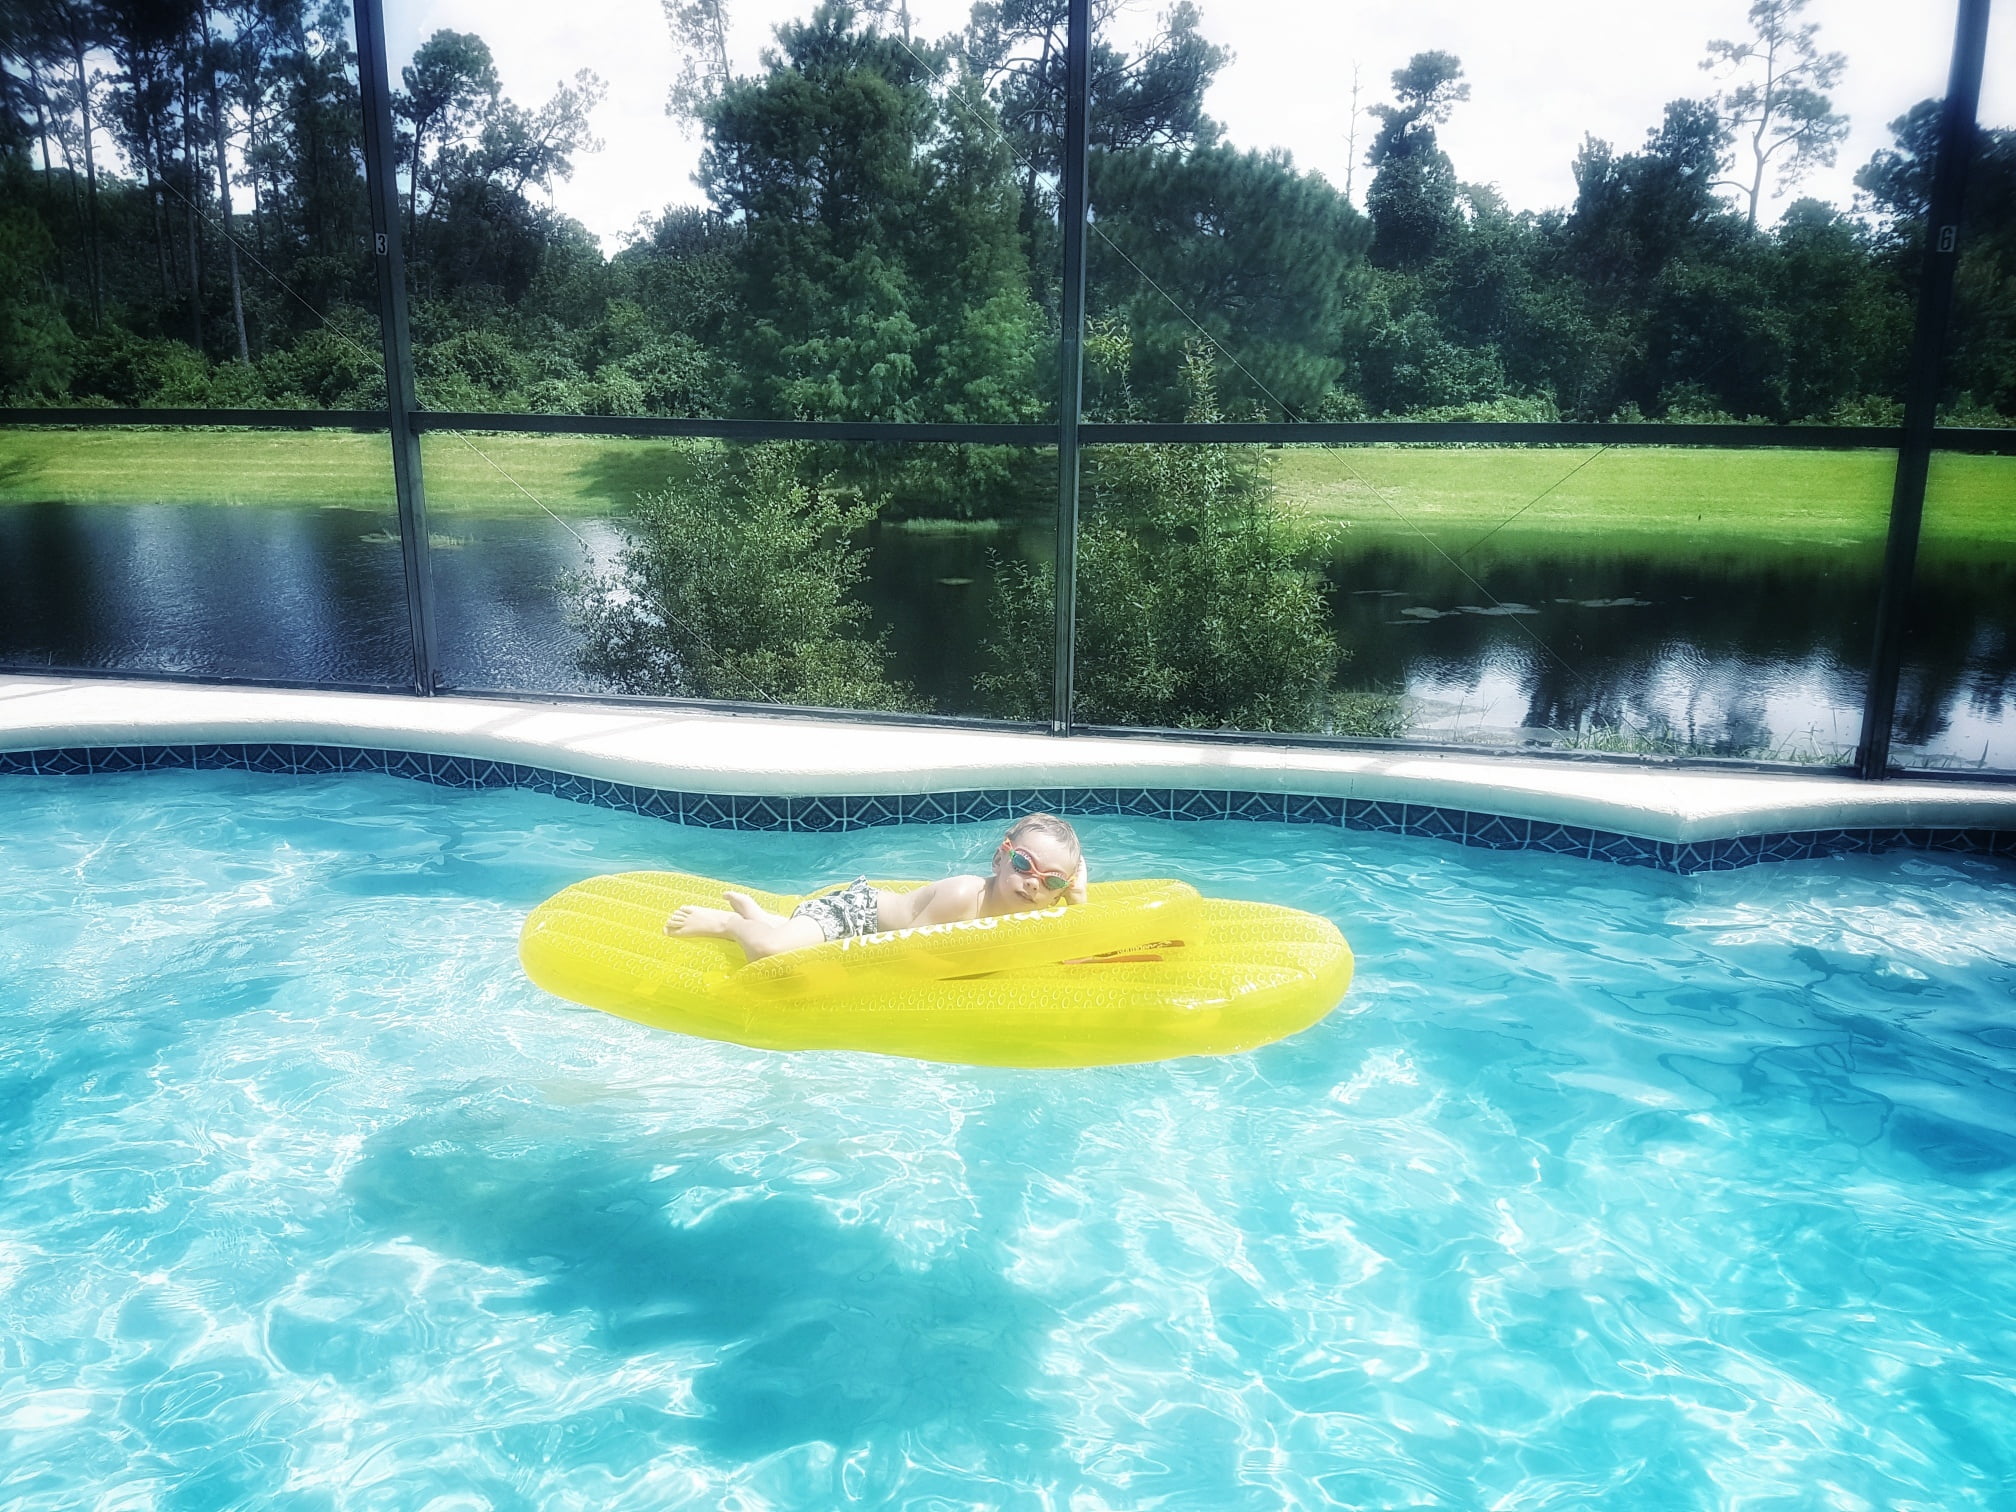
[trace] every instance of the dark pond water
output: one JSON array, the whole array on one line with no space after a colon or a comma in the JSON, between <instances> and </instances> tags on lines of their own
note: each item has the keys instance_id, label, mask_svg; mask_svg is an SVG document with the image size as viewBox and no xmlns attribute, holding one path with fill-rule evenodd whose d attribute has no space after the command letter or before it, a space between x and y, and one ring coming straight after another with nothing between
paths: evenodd
<instances>
[{"instance_id":1,"label":"dark pond water","mask_svg":"<svg viewBox=\"0 0 2016 1512\"><path fill-rule=\"evenodd\" d=\"M1406 694L1415 735L1497 743L1585 729L1668 732L1703 749L1821 759L1854 746L1877 589L1874 553L1820 548L1681 560L1609 549L1565 554L1513 547L1453 564L1426 546L1346 545L1329 570L1329 598L1341 641L1352 649L1341 684ZM125 668L279 680L404 685L410 664L399 553L389 515L355 509L0 505L0 661L17 668ZM610 562L622 539L608 520L573 520L582 542L548 517L446 515L437 519L433 560L446 680L463 689L593 690L577 668L558 581L567 573ZM1930 559L1922 572L1897 739L1911 760L2016 768L2016 561ZM892 650L893 669L949 712L984 712L973 686L992 619L996 560L1047 552L1047 531L990 536L883 529L874 537L868 600Z\"/></svg>"}]
</instances>

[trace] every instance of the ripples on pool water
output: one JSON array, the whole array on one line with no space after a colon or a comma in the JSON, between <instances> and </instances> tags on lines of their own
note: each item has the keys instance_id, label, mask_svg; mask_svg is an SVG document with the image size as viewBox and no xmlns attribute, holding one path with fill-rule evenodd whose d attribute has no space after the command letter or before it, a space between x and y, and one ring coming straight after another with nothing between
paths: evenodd
<instances>
[{"instance_id":1,"label":"ripples on pool water","mask_svg":"<svg viewBox=\"0 0 2016 1512\"><path fill-rule=\"evenodd\" d=\"M594 871L673 866L780 887L859 872L932 875L984 860L993 827L902 828L820 837L691 831L530 795L455 793L389 779L180 774L0 782L0 1502L11 1508L1313 1507L2008 1507L2016 1467L2016 871L1980 858L1908 856L1769 866L1695 879L1381 836L1288 827L1086 819L1088 851L1104 875L1182 875L1210 892L1287 902L1335 918L1361 958L1348 1015L1252 1056L1073 1072L978 1071L840 1054L768 1055L647 1030L545 997L517 972L514 934L533 902Z\"/></svg>"}]
</instances>

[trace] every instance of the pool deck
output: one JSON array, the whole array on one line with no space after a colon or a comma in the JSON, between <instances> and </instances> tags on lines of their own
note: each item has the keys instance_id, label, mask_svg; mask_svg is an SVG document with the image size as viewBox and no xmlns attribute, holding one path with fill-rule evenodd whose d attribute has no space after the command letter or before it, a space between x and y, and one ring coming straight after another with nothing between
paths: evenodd
<instances>
[{"instance_id":1,"label":"pool deck","mask_svg":"<svg viewBox=\"0 0 2016 1512\"><path fill-rule=\"evenodd\" d=\"M1358 751L1040 734L572 702L533 702L0 675L0 752L196 744L313 745L413 752L519 764L587 778L693 793L822 796L933 793L976 789L1144 787L1219 792L1304 794L1492 814L1682 843L1787 832L1878 828L2016 831L2016 785L1899 781L1864 783L1832 774L1763 773L1432 752Z\"/></svg>"}]
</instances>

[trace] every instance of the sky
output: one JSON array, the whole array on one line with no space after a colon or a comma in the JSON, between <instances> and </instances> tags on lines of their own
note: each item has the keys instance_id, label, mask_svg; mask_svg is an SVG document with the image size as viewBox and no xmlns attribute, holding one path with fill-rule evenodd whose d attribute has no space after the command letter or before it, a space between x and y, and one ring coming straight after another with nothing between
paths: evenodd
<instances>
[{"instance_id":1,"label":"sky","mask_svg":"<svg viewBox=\"0 0 2016 1512\"><path fill-rule=\"evenodd\" d=\"M1287 148L1297 164L1346 185L1354 66L1363 106L1391 99L1390 74L1415 52L1439 48L1461 58L1472 95L1439 134L1461 180L1493 184L1515 210L1562 207L1574 198L1570 166L1585 132L1636 149L1669 99L1711 93L1716 79L1699 68L1707 39L1743 37L1748 0L1673 0L1661 5L1623 5L1614 0L1410 0L1199 0L1203 33L1235 54L1207 96L1207 108L1239 148ZM701 203L691 179L701 146L664 113L665 93L679 63L658 0L386 0L388 43L395 74L421 40L441 28L476 32L491 46L507 94L529 107L582 67L595 70L609 88L592 121L604 149L580 159L571 180L556 185L554 201L615 250L640 217L671 203ZM1832 97L1851 125L1834 167L1814 172L1797 191L1849 205L1853 171L1892 139L1884 126L1916 101L1944 93L1956 0L1812 0L1804 16L1820 25L1820 46L1847 54L1848 66ZM2016 6L1994 7L1981 115L1985 124L2016 126ZM739 71L754 70L777 22L809 11L811 0L730 0L732 58ZM916 32L941 36L964 25L968 0L910 0ZM1160 3L1137 3L1114 23L1116 41L1151 30ZM1350 176L1360 204L1370 172L1361 166ZM1369 118L1359 125L1359 156L1372 130ZM1763 206L1767 222L1790 200Z\"/></svg>"}]
</instances>

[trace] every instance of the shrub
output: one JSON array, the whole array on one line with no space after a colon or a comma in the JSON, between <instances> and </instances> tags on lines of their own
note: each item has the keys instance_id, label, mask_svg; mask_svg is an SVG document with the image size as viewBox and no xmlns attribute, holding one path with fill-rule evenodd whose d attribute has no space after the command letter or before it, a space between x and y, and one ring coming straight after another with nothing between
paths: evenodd
<instances>
[{"instance_id":1,"label":"shrub","mask_svg":"<svg viewBox=\"0 0 2016 1512\"><path fill-rule=\"evenodd\" d=\"M1327 728L1331 677L1344 654L1333 639L1308 542L1294 532L1274 502L1274 486L1257 448L1210 444L1102 448L1092 455L1078 546L1076 716L1090 722L1161 727L1314 730ZM1047 718L1051 709L1053 571L1048 565L1004 564L998 634L988 645L992 667L981 681L1008 717ZM1218 418L1208 362L1194 350L1184 365L1192 421Z\"/></svg>"},{"instance_id":2,"label":"shrub","mask_svg":"<svg viewBox=\"0 0 2016 1512\"><path fill-rule=\"evenodd\" d=\"M1672 423L1703 424L1738 424L1738 418L1721 407L1714 394L1704 385L1691 381L1667 386L1661 393L1659 402L1665 420Z\"/></svg>"},{"instance_id":3,"label":"shrub","mask_svg":"<svg viewBox=\"0 0 2016 1512\"><path fill-rule=\"evenodd\" d=\"M620 367L639 387L643 413L683 416L711 414L712 395L720 380L704 348L687 336L675 335L653 340L622 360Z\"/></svg>"},{"instance_id":4,"label":"shrub","mask_svg":"<svg viewBox=\"0 0 2016 1512\"><path fill-rule=\"evenodd\" d=\"M786 443L762 444L726 454L717 446L695 442L682 448L687 466L663 491L641 496L624 525L630 536L613 574L580 576L568 585L576 622L587 638L578 660L583 670L628 693L799 704L839 708L915 709L922 706L912 690L888 677L885 641L866 626L867 607L853 595L864 575L865 551L853 543L879 506L832 486L829 478L804 481L805 447Z\"/></svg>"},{"instance_id":5,"label":"shrub","mask_svg":"<svg viewBox=\"0 0 2016 1512\"><path fill-rule=\"evenodd\" d=\"M600 415L643 415L647 408L644 390L637 380L621 368L612 364L600 368L592 381L579 389L586 413Z\"/></svg>"},{"instance_id":6,"label":"shrub","mask_svg":"<svg viewBox=\"0 0 2016 1512\"><path fill-rule=\"evenodd\" d=\"M209 363L203 355L182 343L160 338L143 338L117 327L109 327L78 345L72 380L72 392L80 397L101 399L120 407L203 406L209 402Z\"/></svg>"},{"instance_id":7,"label":"shrub","mask_svg":"<svg viewBox=\"0 0 2016 1512\"><path fill-rule=\"evenodd\" d=\"M1956 427L2006 428L2016 424L2016 417L1998 410L1977 398L1972 392L1963 392L1947 404L1941 406L1937 422L1942 425Z\"/></svg>"},{"instance_id":8,"label":"shrub","mask_svg":"<svg viewBox=\"0 0 2016 1512\"><path fill-rule=\"evenodd\" d=\"M504 333L477 325L455 328L445 338L415 347L416 379L424 404L435 408L481 410L517 407L512 402L531 378L531 364Z\"/></svg>"},{"instance_id":9,"label":"shrub","mask_svg":"<svg viewBox=\"0 0 2016 1512\"><path fill-rule=\"evenodd\" d=\"M1404 737L1411 722L1405 695L1375 690L1351 690L1337 693L1330 700L1325 730L1329 733L1372 739L1396 740Z\"/></svg>"},{"instance_id":10,"label":"shrub","mask_svg":"<svg viewBox=\"0 0 2016 1512\"><path fill-rule=\"evenodd\" d=\"M558 378L544 378L532 383L525 394L529 412L544 414L582 414L587 412L581 382Z\"/></svg>"},{"instance_id":11,"label":"shrub","mask_svg":"<svg viewBox=\"0 0 2016 1512\"><path fill-rule=\"evenodd\" d=\"M1505 394L1496 398L1428 408L1410 413L1405 419L1421 422L1554 423L1562 418L1558 407L1550 396Z\"/></svg>"},{"instance_id":12,"label":"shrub","mask_svg":"<svg viewBox=\"0 0 2016 1512\"><path fill-rule=\"evenodd\" d=\"M350 408L382 408L386 400L376 318L350 307L340 307L330 313L329 324L304 333L292 346L263 356L256 364L271 403L277 407Z\"/></svg>"},{"instance_id":13,"label":"shrub","mask_svg":"<svg viewBox=\"0 0 2016 1512\"><path fill-rule=\"evenodd\" d=\"M1504 394L1510 385L1495 346L1471 347L1451 341L1427 311L1417 308L1375 319L1353 341L1357 386L1369 411L1397 416L1448 406L1487 402Z\"/></svg>"},{"instance_id":14,"label":"shrub","mask_svg":"<svg viewBox=\"0 0 2016 1512\"><path fill-rule=\"evenodd\" d=\"M1840 425L1896 426L1902 423L1903 407L1899 401L1886 395L1865 395L1841 400L1827 418L1829 423Z\"/></svg>"}]
</instances>

